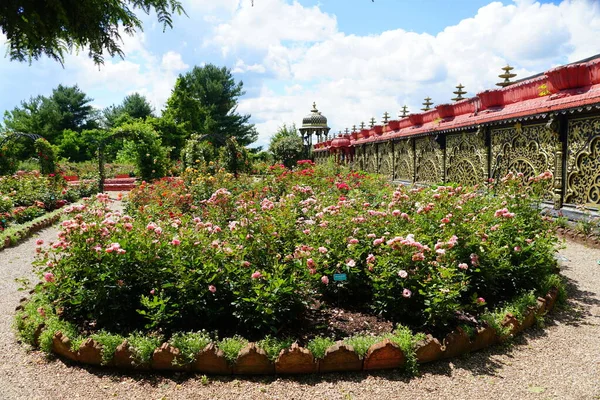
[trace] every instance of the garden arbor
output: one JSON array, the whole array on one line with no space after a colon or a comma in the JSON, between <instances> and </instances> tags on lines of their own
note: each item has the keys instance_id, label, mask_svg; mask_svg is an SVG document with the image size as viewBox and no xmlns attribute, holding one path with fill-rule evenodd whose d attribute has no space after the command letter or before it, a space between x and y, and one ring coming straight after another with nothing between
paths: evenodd
<instances>
[{"instance_id":1,"label":"garden arbor","mask_svg":"<svg viewBox=\"0 0 600 400\"><path fill-rule=\"evenodd\" d=\"M105 171L104 167L106 146L116 140L130 139L134 141L135 145L131 155L134 159L137 171L142 179L147 180L151 180L162 177L166 174L167 157L168 149L162 146L161 140L157 132L148 124L141 122L133 122L135 123L126 124L114 130L112 134L99 140L98 147L99 189L100 193L104 191Z\"/></svg>"},{"instance_id":2,"label":"garden arbor","mask_svg":"<svg viewBox=\"0 0 600 400\"><path fill-rule=\"evenodd\" d=\"M33 142L35 152L39 158L40 165L40 169L43 174L47 174L55 172L55 155L52 146L41 136L37 134L18 132L11 132L0 140L0 173L4 173L9 172L11 166L9 157L5 150L5 146L19 139L24 138Z\"/></svg>"}]
</instances>

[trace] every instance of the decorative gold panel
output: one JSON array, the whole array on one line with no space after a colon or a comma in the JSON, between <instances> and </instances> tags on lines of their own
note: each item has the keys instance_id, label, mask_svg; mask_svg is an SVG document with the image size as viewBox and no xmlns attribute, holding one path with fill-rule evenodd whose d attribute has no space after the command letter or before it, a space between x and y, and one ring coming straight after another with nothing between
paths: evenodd
<instances>
[{"instance_id":1,"label":"decorative gold panel","mask_svg":"<svg viewBox=\"0 0 600 400\"><path fill-rule=\"evenodd\" d=\"M432 136L416 139L415 140L416 172L416 182L423 183L438 183L443 182L443 171L444 155L439 145Z\"/></svg>"},{"instance_id":2,"label":"decorative gold panel","mask_svg":"<svg viewBox=\"0 0 600 400\"><path fill-rule=\"evenodd\" d=\"M364 171L366 170L365 161L365 157L364 150L365 152L365 147L364 145L360 145L355 148L354 164L354 168L358 170Z\"/></svg>"},{"instance_id":3,"label":"decorative gold panel","mask_svg":"<svg viewBox=\"0 0 600 400\"><path fill-rule=\"evenodd\" d=\"M393 179L413 182L414 178L414 153L412 141L411 139L406 139L395 142L393 146L394 154L394 172Z\"/></svg>"},{"instance_id":4,"label":"decorative gold panel","mask_svg":"<svg viewBox=\"0 0 600 400\"><path fill-rule=\"evenodd\" d=\"M381 143L378 144L379 164L378 170L380 174L384 175L391 179L393 178L394 159L393 146L392 141Z\"/></svg>"},{"instance_id":5,"label":"decorative gold panel","mask_svg":"<svg viewBox=\"0 0 600 400\"><path fill-rule=\"evenodd\" d=\"M462 134L454 135L450 135L446 137L446 181L458 183L470 186L484 182L487 178L487 168L488 158L484 134L483 130L471 133L462 132Z\"/></svg>"},{"instance_id":6,"label":"decorative gold panel","mask_svg":"<svg viewBox=\"0 0 600 400\"><path fill-rule=\"evenodd\" d=\"M567 174L567 185L565 199L565 203L595 205L600 204L600 118L596 117L592 118L576 119L568 122L568 129Z\"/></svg>"},{"instance_id":7,"label":"decorative gold panel","mask_svg":"<svg viewBox=\"0 0 600 400\"><path fill-rule=\"evenodd\" d=\"M366 171L373 173L377 173L378 172L377 168L378 164L377 145L375 144L366 144L365 147L365 153L364 158L365 156Z\"/></svg>"},{"instance_id":8,"label":"decorative gold panel","mask_svg":"<svg viewBox=\"0 0 600 400\"><path fill-rule=\"evenodd\" d=\"M514 127L491 130L492 147L491 176L496 179L501 178L510 172L515 174L522 173L525 182L530 178L538 175L548 170L555 174L556 158L556 150L559 145L558 134L544 124L524 126L523 128L519 122Z\"/></svg>"}]
</instances>

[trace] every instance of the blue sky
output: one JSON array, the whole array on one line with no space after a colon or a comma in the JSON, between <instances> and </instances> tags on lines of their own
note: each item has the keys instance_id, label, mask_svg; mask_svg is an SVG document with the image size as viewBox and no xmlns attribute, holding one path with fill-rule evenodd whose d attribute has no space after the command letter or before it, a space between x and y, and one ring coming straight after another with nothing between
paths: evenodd
<instances>
[{"instance_id":1,"label":"blue sky","mask_svg":"<svg viewBox=\"0 0 600 400\"><path fill-rule=\"evenodd\" d=\"M427 95L437 104L449 102L456 84L463 83L470 95L493 87L502 66L509 62L521 78L553 67L600 53L600 12L600 5L594 0L541 1L525 0L486 1L480 0L299 0L255 0L255 6L250 8L250 0L183 0L189 17L175 17L174 30L164 32L153 16L143 16L144 30L133 37L124 36L125 60L107 58L105 65L99 68L83 52L67 56L64 68L47 58L28 65L0 58L0 113L17 106L21 100L40 94L48 95L57 84L78 85L92 98L94 106L101 108L120 102L124 96L136 91L146 95L158 111L162 109L178 75L197 65L212 63L232 68L236 78L244 82L246 94L240 101L239 111L250 114L260 133L259 145L267 145L269 136L283 123L299 123L315 100L335 132L374 117L379 121L386 110L395 116L403 104L416 111Z\"/></svg>"}]
</instances>

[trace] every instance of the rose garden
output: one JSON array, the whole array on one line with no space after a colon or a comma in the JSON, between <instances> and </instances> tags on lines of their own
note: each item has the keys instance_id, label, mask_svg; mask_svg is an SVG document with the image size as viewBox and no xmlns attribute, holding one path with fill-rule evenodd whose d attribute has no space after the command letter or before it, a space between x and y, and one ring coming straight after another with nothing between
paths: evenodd
<instances>
[{"instance_id":1,"label":"rose garden","mask_svg":"<svg viewBox=\"0 0 600 400\"><path fill-rule=\"evenodd\" d=\"M132 368L187 369L208 373L291 373L403 367L415 373L417 363L454 356L505 340L543 317L545 307L564 297L561 279L555 272L556 238L551 218L540 216L540 201L553 175L545 173L524 182L523 176L510 174L502 179L470 187L454 184L425 187L392 184L383 177L332 164L317 166L305 159L291 170L274 164L261 175L231 174L214 162L187 167L180 176L140 184L128 194L124 209L113 209L107 193L65 206L57 240L47 243L38 239L36 268L41 279L15 316L19 337L27 344L79 362ZM363 323L362 327L336 316L344 313ZM28 180L26 173L3 180ZM18 198L14 191L5 196L5 201Z\"/></svg>"}]
</instances>

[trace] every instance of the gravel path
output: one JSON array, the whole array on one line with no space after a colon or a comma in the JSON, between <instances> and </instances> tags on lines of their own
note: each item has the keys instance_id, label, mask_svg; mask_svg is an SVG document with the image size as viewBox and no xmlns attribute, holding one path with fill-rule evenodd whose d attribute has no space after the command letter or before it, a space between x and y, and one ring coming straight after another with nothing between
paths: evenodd
<instances>
[{"instance_id":1,"label":"gravel path","mask_svg":"<svg viewBox=\"0 0 600 400\"><path fill-rule=\"evenodd\" d=\"M212 377L203 385L200 377L186 374L125 374L105 369L71 366L60 360L47 360L40 352L27 352L16 340L11 327L15 307L23 295L14 279L22 277L32 278L30 264L34 255L35 240L38 236L46 241L54 239L56 228L48 228L18 246L0 251L0 399L120 399L373 399L495 399L600 399L600 255L600 250L589 249L579 244L569 243L560 253L563 258L561 270L570 280L570 310L554 314L544 330L531 329L509 346L499 346L450 361L444 361L422 366L420 377L412 378L397 372L345 374L286 378L277 377L255 378Z\"/></svg>"}]
</instances>

